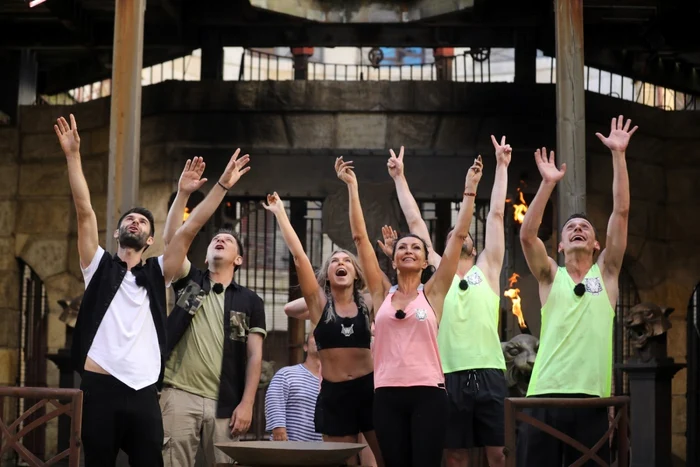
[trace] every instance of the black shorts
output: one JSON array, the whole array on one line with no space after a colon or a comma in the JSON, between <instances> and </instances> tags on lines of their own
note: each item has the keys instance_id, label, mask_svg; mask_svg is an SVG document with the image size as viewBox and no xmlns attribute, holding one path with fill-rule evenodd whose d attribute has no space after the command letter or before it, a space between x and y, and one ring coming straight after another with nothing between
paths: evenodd
<instances>
[{"instance_id":1,"label":"black shorts","mask_svg":"<svg viewBox=\"0 0 700 467\"><path fill-rule=\"evenodd\" d=\"M523 409L523 413L527 414L545 423L578 441L588 448L592 448L608 430L609 425L607 408L585 408L553 407L551 408L531 408ZM516 448L517 466L559 467L563 465L571 465L583 456L581 452L548 434L525 422L519 422L517 427ZM609 443L605 441L597 454L607 465L610 461L610 454ZM532 397L567 398L589 398L594 396L578 394L550 394ZM588 461L583 466L587 467L598 466L594 461Z\"/></svg>"},{"instance_id":2,"label":"black shorts","mask_svg":"<svg viewBox=\"0 0 700 467\"><path fill-rule=\"evenodd\" d=\"M507 396L507 387L504 371L495 369L466 370L444 374L449 403L449 414L445 449L467 449L475 447L494 446L499 447L505 444L504 436L505 428L504 401Z\"/></svg>"},{"instance_id":3,"label":"black shorts","mask_svg":"<svg viewBox=\"0 0 700 467\"><path fill-rule=\"evenodd\" d=\"M374 430L373 414L374 386L373 372L353 380L339 382L331 382L323 380L321 384L321 390L316 403L314 422L316 432L324 435L337 437L353 435Z\"/></svg>"}]
</instances>

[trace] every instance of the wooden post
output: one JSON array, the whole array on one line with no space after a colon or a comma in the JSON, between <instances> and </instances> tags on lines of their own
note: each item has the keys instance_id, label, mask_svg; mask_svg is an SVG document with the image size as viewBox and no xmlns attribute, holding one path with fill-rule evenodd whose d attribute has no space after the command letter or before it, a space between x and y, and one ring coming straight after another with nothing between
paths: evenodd
<instances>
[{"instance_id":1,"label":"wooden post","mask_svg":"<svg viewBox=\"0 0 700 467\"><path fill-rule=\"evenodd\" d=\"M138 198L139 177L141 112L141 80L144 20L146 0L116 0L115 5L114 38L112 66L111 110L110 121L108 187L106 227L106 239L107 251L116 252L116 242L113 236L119 217L130 208L136 206Z\"/></svg>"},{"instance_id":2,"label":"wooden post","mask_svg":"<svg viewBox=\"0 0 700 467\"><path fill-rule=\"evenodd\" d=\"M558 167L563 163L567 163L567 173L557 186L558 232L563 227L563 223L571 214L586 211L586 169L585 146L585 103L583 37L583 9L582 0L555 0L556 57L556 97L557 119L557 140L556 163Z\"/></svg>"}]
</instances>

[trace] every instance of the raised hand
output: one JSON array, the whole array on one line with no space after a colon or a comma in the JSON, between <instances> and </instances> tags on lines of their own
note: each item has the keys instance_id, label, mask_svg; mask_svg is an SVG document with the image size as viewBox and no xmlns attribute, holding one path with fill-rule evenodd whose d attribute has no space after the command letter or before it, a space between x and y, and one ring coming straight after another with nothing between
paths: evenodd
<instances>
[{"instance_id":1,"label":"raised hand","mask_svg":"<svg viewBox=\"0 0 700 467\"><path fill-rule=\"evenodd\" d=\"M566 170L566 165L565 163L561 165L561 170L556 168L554 156L554 151L550 152L549 160L547 157L547 152L545 146L540 149L538 148L535 153L536 164L544 182L551 183L556 183L564 177Z\"/></svg>"},{"instance_id":2,"label":"raised hand","mask_svg":"<svg viewBox=\"0 0 700 467\"><path fill-rule=\"evenodd\" d=\"M53 126L58 137L60 145L66 156L78 156L80 147L80 138L78 133L77 124L73 114L70 114L71 125L68 124L64 117L57 118L57 124Z\"/></svg>"},{"instance_id":3,"label":"raised hand","mask_svg":"<svg viewBox=\"0 0 700 467\"><path fill-rule=\"evenodd\" d=\"M342 155L336 159L335 166L337 177L345 183L349 185L357 183L357 179L353 170L354 167L351 165L354 161L349 161L345 162Z\"/></svg>"},{"instance_id":4,"label":"raised hand","mask_svg":"<svg viewBox=\"0 0 700 467\"><path fill-rule=\"evenodd\" d=\"M404 146L401 146L398 158L392 148L390 151L391 156L388 160L387 165L388 171L390 176L394 179L402 175L404 170L404 165L403 161L404 153Z\"/></svg>"},{"instance_id":5,"label":"raised hand","mask_svg":"<svg viewBox=\"0 0 700 467\"><path fill-rule=\"evenodd\" d=\"M481 155L479 155L474 161L473 165L469 169L466 177L465 188L467 192L473 192L477 187L483 173L483 164Z\"/></svg>"},{"instance_id":6,"label":"raised hand","mask_svg":"<svg viewBox=\"0 0 700 467\"><path fill-rule=\"evenodd\" d=\"M398 233L390 226L384 225L382 228L383 242L380 240L377 241L378 245L387 257L392 258L393 254L393 250L394 244L398 237Z\"/></svg>"},{"instance_id":7,"label":"raised hand","mask_svg":"<svg viewBox=\"0 0 700 467\"><path fill-rule=\"evenodd\" d=\"M218 182L223 185L227 189L229 189L238 182L241 177L250 170L250 167L245 167L250 159L248 153L239 159L237 158L240 153L240 148L235 151L225 169Z\"/></svg>"},{"instance_id":8,"label":"raised hand","mask_svg":"<svg viewBox=\"0 0 700 467\"><path fill-rule=\"evenodd\" d=\"M506 137L502 136L500 144L492 134L491 139L494 147L497 163L502 164L509 165L511 159L512 149L510 145L506 143Z\"/></svg>"},{"instance_id":9,"label":"raised hand","mask_svg":"<svg viewBox=\"0 0 700 467\"><path fill-rule=\"evenodd\" d=\"M596 135L603 143L606 146L612 151L617 152L625 152L631 137L638 128L638 126L634 126L630 131L629 128L632 122L629 118L623 126L624 120L622 114L617 118L612 118L610 133L608 137L604 137L601 133L596 133Z\"/></svg>"},{"instance_id":10,"label":"raised hand","mask_svg":"<svg viewBox=\"0 0 700 467\"><path fill-rule=\"evenodd\" d=\"M284 205L276 191L272 195L268 194L267 197L267 203L261 202L262 206L267 210L271 212L277 216L277 215L286 213Z\"/></svg>"},{"instance_id":11,"label":"raised hand","mask_svg":"<svg viewBox=\"0 0 700 467\"><path fill-rule=\"evenodd\" d=\"M192 160L188 159L178 182L178 191L188 195L198 190L207 180L207 178L201 178L202 175L205 168L205 164L202 157L196 157Z\"/></svg>"}]
</instances>

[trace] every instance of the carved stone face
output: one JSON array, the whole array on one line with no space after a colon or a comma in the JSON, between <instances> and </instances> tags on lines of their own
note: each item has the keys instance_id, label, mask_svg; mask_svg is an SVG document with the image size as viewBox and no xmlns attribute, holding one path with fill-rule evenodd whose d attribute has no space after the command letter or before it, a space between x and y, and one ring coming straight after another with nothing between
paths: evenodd
<instances>
[{"instance_id":1,"label":"carved stone face","mask_svg":"<svg viewBox=\"0 0 700 467\"><path fill-rule=\"evenodd\" d=\"M652 303L640 303L632 308L627 314L624 319L624 324L628 331L631 342L636 348L640 349L646 346L650 338L664 334L672 327L668 317L673 310L672 308L661 309L660 307Z\"/></svg>"},{"instance_id":2,"label":"carved stone face","mask_svg":"<svg viewBox=\"0 0 700 467\"><path fill-rule=\"evenodd\" d=\"M75 325L82 300L83 296L82 294L76 297L75 297L69 301L65 300L58 300L58 302L61 306L63 310L59 318L63 322L68 326L72 328L76 326Z\"/></svg>"},{"instance_id":3,"label":"carved stone face","mask_svg":"<svg viewBox=\"0 0 700 467\"><path fill-rule=\"evenodd\" d=\"M528 385L539 346L539 338L528 334L520 334L513 337L510 341L501 343L502 349L507 366L506 377L507 383L509 388L516 388L522 395L526 394Z\"/></svg>"}]
</instances>

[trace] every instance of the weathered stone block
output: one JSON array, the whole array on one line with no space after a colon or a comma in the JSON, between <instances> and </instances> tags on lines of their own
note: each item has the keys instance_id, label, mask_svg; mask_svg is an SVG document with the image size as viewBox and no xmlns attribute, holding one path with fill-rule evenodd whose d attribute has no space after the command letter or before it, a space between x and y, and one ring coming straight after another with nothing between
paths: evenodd
<instances>
[{"instance_id":1,"label":"weathered stone block","mask_svg":"<svg viewBox=\"0 0 700 467\"><path fill-rule=\"evenodd\" d=\"M687 419L687 400L685 396L685 390L680 394L674 394L672 397L672 417L673 425L672 427L673 433L685 434Z\"/></svg>"},{"instance_id":2,"label":"weathered stone block","mask_svg":"<svg viewBox=\"0 0 700 467\"><path fill-rule=\"evenodd\" d=\"M676 204L693 204L699 194L700 168L690 167L677 168L673 167L667 167L666 172L667 202Z\"/></svg>"},{"instance_id":3,"label":"weathered stone block","mask_svg":"<svg viewBox=\"0 0 700 467\"><path fill-rule=\"evenodd\" d=\"M687 367L677 372L672 381L672 387L671 391L673 395L685 394L687 389Z\"/></svg>"},{"instance_id":4,"label":"weathered stone block","mask_svg":"<svg viewBox=\"0 0 700 467\"><path fill-rule=\"evenodd\" d=\"M44 234L48 232L55 233L68 233L69 231L72 206L70 199L66 199L22 200L17 203L17 217L16 232L31 234Z\"/></svg>"},{"instance_id":5,"label":"weathered stone block","mask_svg":"<svg viewBox=\"0 0 700 467\"><path fill-rule=\"evenodd\" d=\"M0 201L0 226L2 226L5 231L5 233L9 233L13 232L15 228L16 202L7 200L9 201Z\"/></svg>"},{"instance_id":6,"label":"weathered stone block","mask_svg":"<svg viewBox=\"0 0 700 467\"><path fill-rule=\"evenodd\" d=\"M0 237L0 271L13 270L17 268L17 264L15 258L14 252L15 246L15 241L14 237Z\"/></svg>"},{"instance_id":7,"label":"weathered stone block","mask_svg":"<svg viewBox=\"0 0 700 467\"><path fill-rule=\"evenodd\" d=\"M671 442L672 446L672 453L674 457L677 457L684 461L686 460L687 454L687 439L685 434L677 434L673 433ZM672 467L680 467L680 465L674 463ZM685 461L684 463L681 465L685 465Z\"/></svg>"},{"instance_id":8,"label":"weathered stone block","mask_svg":"<svg viewBox=\"0 0 700 467\"><path fill-rule=\"evenodd\" d=\"M477 139L478 128L480 124L479 119L456 115L445 115L440 118L434 142L434 149L442 151L455 151L476 152L474 146ZM428 147L427 142L421 147Z\"/></svg>"},{"instance_id":9,"label":"weathered stone block","mask_svg":"<svg viewBox=\"0 0 700 467\"><path fill-rule=\"evenodd\" d=\"M670 240L688 241L696 241L698 237L698 232L700 228L700 216L695 215L694 212L698 205L690 200L683 204L666 204L666 231L667 235Z\"/></svg>"},{"instance_id":10,"label":"weathered stone block","mask_svg":"<svg viewBox=\"0 0 700 467\"><path fill-rule=\"evenodd\" d=\"M91 132L91 144L88 151L92 154L109 153L109 142L110 130L109 126L105 126L96 129Z\"/></svg>"},{"instance_id":11,"label":"weathered stone block","mask_svg":"<svg viewBox=\"0 0 700 467\"><path fill-rule=\"evenodd\" d=\"M631 200L628 224L628 233L643 236L652 239L660 240L668 238L665 211L664 207L658 200L652 201L644 201L640 199Z\"/></svg>"},{"instance_id":12,"label":"weathered stone block","mask_svg":"<svg viewBox=\"0 0 700 467\"><path fill-rule=\"evenodd\" d=\"M337 118L336 130L337 134L336 139L338 148L354 149L379 148L385 148L387 143L386 139L387 121L387 116L380 114L339 114Z\"/></svg>"},{"instance_id":13,"label":"weathered stone block","mask_svg":"<svg viewBox=\"0 0 700 467\"><path fill-rule=\"evenodd\" d=\"M19 297L19 268L15 268L14 270L9 270L0 275L0 303L2 303L4 307L15 309L19 308L18 295ZM0 343L0 347L4 344Z\"/></svg>"},{"instance_id":14,"label":"weathered stone block","mask_svg":"<svg viewBox=\"0 0 700 467\"><path fill-rule=\"evenodd\" d=\"M45 196L70 195L70 188L66 165L65 161L56 160L58 161L48 161L44 163L22 164L19 176L19 194L22 196Z\"/></svg>"},{"instance_id":15,"label":"weathered stone block","mask_svg":"<svg viewBox=\"0 0 700 467\"><path fill-rule=\"evenodd\" d=\"M48 304L50 312L58 314L62 313L62 307L57 303L60 299L69 300L84 291L84 283L81 276L79 278L69 272L64 272L50 277L44 280L44 284L46 288Z\"/></svg>"},{"instance_id":16,"label":"weathered stone block","mask_svg":"<svg viewBox=\"0 0 700 467\"><path fill-rule=\"evenodd\" d=\"M665 274L667 248L664 240L650 240L638 235L636 236L630 236L628 240L628 251L632 254L636 251L638 251L633 271L630 271L639 289L650 289L656 287L665 282Z\"/></svg>"},{"instance_id":17,"label":"weathered stone block","mask_svg":"<svg viewBox=\"0 0 700 467\"><path fill-rule=\"evenodd\" d=\"M0 128L0 154L2 154L2 161L8 163L18 160L19 150L19 131L15 128Z\"/></svg>"},{"instance_id":18,"label":"weathered stone block","mask_svg":"<svg viewBox=\"0 0 700 467\"><path fill-rule=\"evenodd\" d=\"M658 159L663 160L667 167L673 167L696 166L700 152L697 141L697 126L696 133L691 137L685 139L675 140L665 140L663 151L659 151ZM690 114L695 112L679 112L685 115Z\"/></svg>"},{"instance_id":19,"label":"weathered stone block","mask_svg":"<svg viewBox=\"0 0 700 467\"><path fill-rule=\"evenodd\" d=\"M47 347L57 349L65 346L65 338L66 324L59 320L59 314L55 313L49 313L47 316Z\"/></svg>"},{"instance_id":20,"label":"weathered stone block","mask_svg":"<svg viewBox=\"0 0 700 467\"><path fill-rule=\"evenodd\" d=\"M387 119L386 137L388 146L393 147L398 154L401 144L408 148L416 149L423 148L431 148L438 132L438 127L440 120L437 116L430 115L410 114L400 114L396 115L390 115Z\"/></svg>"},{"instance_id":21,"label":"weathered stone block","mask_svg":"<svg viewBox=\"0 0 700 467\"><path fill-rule=\"evenodd\" d=\"M290 143L292 147L313 149L318 148L332 148L335 146L334 141L335 128L334 127L335 119L327 114L289 114L284 117Z\"/></svg>"},{"instance_id":22,"label":"weathered stone block","mask_svg":"<svg viewBox=\"0 0 700 467\"><path fill-rule=\"evenodd\" d=\"M18 164L2 164L0 167L0 198L12 197L17 193L18 177ZM3 154L3 160L7 160L6 159ZM0 154L2 154L1 149L0 150Z\"/></svg>"},{"instance_id":23,"label":"weathered stone block","mask_svg":"<svg viewBox=\"0 0 700 467\"><path fill-rule=\"evenodd\" d=\"M67 257L68 249L67 240L63 238L59 239L55 238L42 238L38 236L29 239L20 257L43 279L67 271Z\"/></svg>"},{"instance_id":24,"label":"weathered stone block","mask_svg":"<svg viewBox=\"0 0 700 467\"><path fill-rule=\"evenodd\" d=\"M52 159L57 160L65 160L65 156L62 150L56 134L54 132L45 134L23 134L21 141L21 149L20 153L22 161L32 161ZM91 134L87 132L80 135L81 145L81 152L88 152L91 145Z\"/></svg>"},{"instance_id":25,"label":"weathered stone block","mask_svg":"<svg viewBox=\"0 0 700 467\"><path fill-rule=\"evenodd\" d=\"M17 373L17 364L18 358L16 349L1 348L0 351L0 385L5 386L12 386L15 384ZM8 310L0 310L0 320L6 314ZM8 420L7 418L3 418L4 420Z\"/></svg>"},{"instance_id":26,"label":"weathered stone block","mask_svg":"<svg viewBox=\"0 0 700 467\"><path fill-rule=\"evenodd\" d=\"M82 139L84 131L109 124L110 108L110 99L97 99L85 103L68 106L24 106L20 108L20 126L22 133L44 133L51 132L53 135L53 126L59 117L63 116L70 124L70 114L73 113Z\"/></svg>"},{"instance_id":27,"label":"weathered stone block","mask_svg":"<svg viewBox=\"0 0 700 467\"><path fill-rule=\"evenodd\" d=\"M140 157L140 174L139 176L141 185L153 182L172 182L175 176L172 165L172 158L169 154L168 149L166 144L159 144L146 146L141 148ZM182 168L180 168L175 181L179 179Z\"/></svg>"},{"instance_id":28,"label":"weathered stone block","mask_svg":"<svg viewBox=\"0 0 700 467\"><path fill-rule=\"evenodd\" d=\"M160 236L159 232L162 234L164 223L167 217L168 203L172 190L172 185L169 183L152 183L147 185L142 186L139 192L139 205L144 206L152 212L156 223L156 235Z\"/></svg>"},{"instance_id":29,"label":"weathered stone block","mask_svg":"<svg viewBox=\"0 0 700 467\"><path fill-rule=\"evenodd\" d=\"M18 288L13 291L15 296L13 304L16 308L9 307L0 308L0 347L8 347L13 349L13 350L18 348L20 342L19 329L20 319L19 302L17 298L18 294ZM0 373L2 370L2 365L0 365ZM2 384L2 380L0 380L0 384Z\"/></svg>"}]
</instances>

